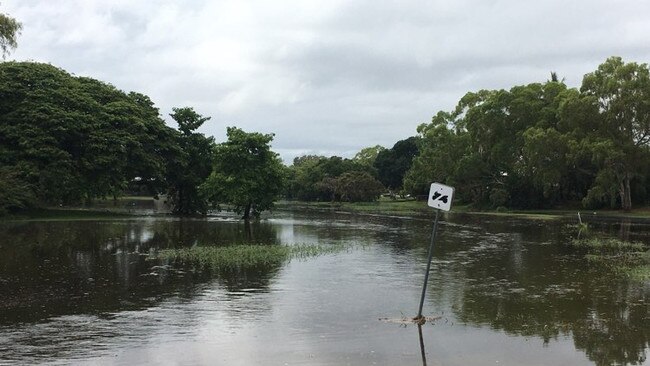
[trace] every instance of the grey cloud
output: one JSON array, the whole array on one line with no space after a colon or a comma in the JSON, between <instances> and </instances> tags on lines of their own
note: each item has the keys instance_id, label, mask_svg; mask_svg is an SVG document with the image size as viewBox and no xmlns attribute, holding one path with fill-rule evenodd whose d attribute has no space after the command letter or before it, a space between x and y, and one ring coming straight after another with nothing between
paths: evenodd
<instances>
[{"instance_id":1,"label":"grey cloud","mask_svg":"<svg viewBox=\"0 0 650 366\"><path fill-rule=\"evenodd\" d=\"M550 71L556 71L571 86L578 86L584 74L593 70L610 55L621 55L626 61L649 62L650 46L646 41L650 28L650 3L643 1L569 1L552 0L537 2L506 0L476 1L334 1L310 2L299 0L281 3L252 0L244 2L208 1L177 2L172 0L152 1L70 1L4 0L0 9L24 22L24 30L14 57L52 63L76 74L94 77L111 83L121 89L138 91L150 95L165 118L174 106L192 105L200 113L214 117L201 131L223 140L226 126L237 125L249 131L275 132L274 148L289 162L296 154L317 153L350 156L365 146L380 144L388 147L398 140L413 135L418 124L428 121L439 110L450 110L465 92L481 89L509 88L515 85L548 80Z\"/></svg>"}]
</instances>

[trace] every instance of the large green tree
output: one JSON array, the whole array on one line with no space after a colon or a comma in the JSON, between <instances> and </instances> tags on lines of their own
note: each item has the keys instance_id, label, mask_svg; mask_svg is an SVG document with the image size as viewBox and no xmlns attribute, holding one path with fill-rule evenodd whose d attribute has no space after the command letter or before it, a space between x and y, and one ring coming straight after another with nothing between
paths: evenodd
<instances>
[{"instance_id":1,"label":"large green tree","mask_svg":"<svg viewBox=\"0 0 650 366\"><path fill-rule=\"evenodd\" d=\"M274 134L248 133L236 127L228 127L227 132L227 141L217 145L214 150L214 163L212 172L201 188L203 196L219 210L222 204L230 206L236 213L241 214L243 219L248 220L253 216L258 217L261 212L272 208L275 200L282 191L283 187L284 169L278 154L272 151L270 144L273 139Z\"/></svg>"},{"instance_id":2,"label":"large green tree","mask_svg":"<svg viewBox=\"0 0 650 366\"><path fill-rule=\"evenodd\" d=\"M50 65L26 62L2 62L0 67L0 165L13 171L6 175L25 183L20 185L32 191L29 195L46 204L65 204L91 200L98 197L115 196L121 193L130 182L137 179L160 188L164 186L166 158L174 149L173 130L165 125L150 100L141 94L133 93L127 94L108 84L89 78L74 77L62 70Z\"/></svg>"},{"instance_id":3,"label":"large green tree","mask_svg":"<svg viewBox=\"0 0 650 366\"><path fill-rule=\"evenodd\" d=\"M438 182L456 185L457 173L459 167L468 165L470 159L467 153L468 148L467 133L450 127L455 122L454 115L442 111L433 117L431 124L421 124L417 130L420 137L420 146L419 153L413 160L411 168L406 172L403 183L405 191L414 196L426 195L432 182ZM460 189L459 194L465 194L465 189Z\"/></svg>"},{"instance_id":4,"label":"large green tree","mask_svg":"<svg viewBox=\"0 0 650 366\"><path fill-rule=\"evenodd\" d=\"M467 93L452 112L439 112L430 123L417 129L422 139L420 151L405 179L406 190L414 194L423 194L432 180L455 185L458 198L478 206L491 207L505 206L527 208L549 207L562 203L581 200L585 206L596 207L608 204L630 210L634 199L642 201L648 198L647 168L650 161L650 72L646 64L625 63L618 57L612 57L599 66L597 70L585 76L580 90L569 88L555 77L545 83L536 83L513 87L509 90L485 90Z\"/></svg>"},{"instance_id":5,"label":"large green tree","mask_svg":"<svg viewBox=\"0 0 650 366\"><path fill-rule=\"evenodd\" d=\"M593 160L599 168L594 185L590 191L589 199L610 199L613 203L617 197L621 208L629 211L632 207L632 190L634 182L645 179L646 172L641 169L650 156L650 71L647 64L626 63L619 57L611 57L599 66L597 70L584 76L582 83L580 101L585 107L592 110L594 128L587 136L587 144L592 153Z\"/></svg>"},{"instance_id":6,"label":"large green tree","mask_svg":"<svg viewBox=\"0 0 650 366\"><path fill-rule=\"evenodd\" d=\"M180 132L176 133L176 140L179 147L179 154L171 156L167 163L169 167L167 177L169 188L169 198L171 202L173 212L184 215L199 213L206 214L208 206L206 201L199 193L199 188L205 181L212 171L214 143L214 139L196 131L204 123L210 119L199 114L189 107L173 108L173 113L169 115L178 123Z\"/></svg>"},{"instance_id":7,"label":"large green tree","mask_svg":"<svg viewBox=\"0 0 650 366\"><path fill-rule=\"evenodd\" d=\"M374 161L373 165L377 170L378 179L383 185L392 190L400 190L403 185L403 180L405 173L410 169L414 157L418 155L419 150L417 137L411 137L396 142L392 148L379 151Z\"/></svg>"},{"instance_id":8,"label":"large green tree","mask_svg":"<svg viewBox=\"0 0 650 366\"><path fill-rule=\"evenodd\" d=\"M559 114L560 107L568 97L566 86L562 82L550 81L543 84L537 83L514 87L509 90L485 90L474 93L468 93L461 99L453 112L439 112L433 119L431 124L422 126L418 130L422 138L421 153L414 161L412 169L406 175L405 182L406 190L413 194L424 194L430 182L439 181L456 186L458 198L478 206L493 207L505 206L522 207L547 207L569 198L580 197L581 192L576 192L576 180L570 178L572 158L569 136L565 136L573 126L563 127Z\"/></svg>"}]
</instances>

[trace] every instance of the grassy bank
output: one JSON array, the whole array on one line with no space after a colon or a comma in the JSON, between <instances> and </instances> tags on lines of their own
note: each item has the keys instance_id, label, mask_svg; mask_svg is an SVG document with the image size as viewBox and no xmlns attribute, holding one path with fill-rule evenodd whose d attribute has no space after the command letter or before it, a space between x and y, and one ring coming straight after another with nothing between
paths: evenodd
<instances>
[{"instance_id":1,"label":"grassy bank","mask_svg":"<svg viewBox=\"0 0 650 366\"><path fill-rule=\"evenodd\" d=\"M278 206L287 206L302 207L316 209L337 210L341 211L352 212L388 214L423 215L432 212L426 205L426 202L411 200L380 200L375 202L314 202L292 201L285 201L278 204Z\"/></svg>"},{"instance_id":2,"label":"grassy bank","mask_svg":"<svg viewBox=\"0 0 650 366\"><path fill-rule=\"evenodd\" d=\"M387 215L414 216L429 216L433 214L433 209L427 206L427 201L379 199L381 200L374 202L316 202L286 201L277 205L280 207L296 207L327 210L333 210L356 213ZM451 213L457 213L477 215L485 215L511 217L516 217L541 220L554 219L569 214L569 211L497 211L480 211L473 209L466 205L456 205L452 207Z\"/></svg>"},{"instance_id":3,"label":"grassy bank","mask_svg":"<svg viewBox=\"0 0 650 366\"><path fill-rule=\"evenodd\" d=\"M319 202L285 201L278 203L278 207L302 207L306 208L375 214L414 216L432 215L433 209L427 206L427 201L417 201L413 199L401 199L393 200L383 197L375 202ZM650 218L650 208L646 207L637 208L630 212L626 212L618 210L595 210L587 211L577 206L565 207L554 209L516 210L479 210L467 205L453 205L450 213L512 217L539 220L549 220L569 216L574 216L579 212L586 214L607 217L621 217Z\"/></svg>"},{"instance_id":4,"label":"grassy bank","mask_svg":"<svg viewBox=\"0 0 650 366\"><path fill-rule=\"evenodd\" d=\"M280 264L295 259L314 257L325 254L339 252L346 248L342 245L244 245L222 246L198 246L194 247L163 250L151 255L149 259L156 259L169 260L183 264L197 265L203 268L208 268L216 270L241 269Z\"/></svg>"}]
</instances>

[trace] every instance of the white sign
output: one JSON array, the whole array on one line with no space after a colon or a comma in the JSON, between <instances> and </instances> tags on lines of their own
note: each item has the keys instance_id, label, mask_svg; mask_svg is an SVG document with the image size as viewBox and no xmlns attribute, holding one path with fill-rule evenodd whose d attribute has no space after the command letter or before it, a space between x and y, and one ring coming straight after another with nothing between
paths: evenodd
<instances>
[{"instance_id":1,"label":"white sign","mask_svg":"<svg viewBox=\"0 0 650 366\"><path fill-rule=\"evenodd\" d=\"M428 202L428 206L445 211L449 211L450 210L453 197L454 189L453 187L448 186L437 183L432 183L430 189Z\"/></svg>"}]
</instances>

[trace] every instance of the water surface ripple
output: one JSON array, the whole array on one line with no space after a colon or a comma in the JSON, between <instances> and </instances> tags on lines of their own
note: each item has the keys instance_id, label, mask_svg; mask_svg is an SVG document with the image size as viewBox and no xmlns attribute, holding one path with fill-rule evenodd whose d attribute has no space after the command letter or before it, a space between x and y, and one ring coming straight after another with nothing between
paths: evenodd
<instances>
[{"instance_id":1,"label":"water surface ripple","mask_svg":"<svg viewBox=\"0 0 650 366\"><path fill-rule=\"evenodd\" d=\"M432 222L423 218L402 218L286 209L273 214L258 223L247 225L227 216L203 219L175 219L155 216L123 220L0 222L0 364L56 364L128 365L139 364L226 365L387 365L422 364L418 327L378 321L416 315ZM472 215L447 215L440 226L424 313L437 319L422 327L422 341L428 365L577 365L646 364L650 338L650 284L630 281L587 263L582 252L566 245L574 234L563 221L536 221ZM346 245L345 251L258 268L233 271L211 271L149 259L149 254L160 249L198 245L229 245L242 243ZM644 222L605 221L594 224L602 234L650 243L650 225Z\"/></svg>"}]
</instances>

